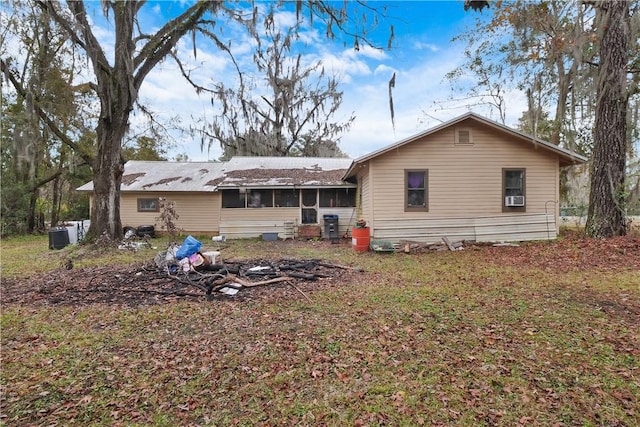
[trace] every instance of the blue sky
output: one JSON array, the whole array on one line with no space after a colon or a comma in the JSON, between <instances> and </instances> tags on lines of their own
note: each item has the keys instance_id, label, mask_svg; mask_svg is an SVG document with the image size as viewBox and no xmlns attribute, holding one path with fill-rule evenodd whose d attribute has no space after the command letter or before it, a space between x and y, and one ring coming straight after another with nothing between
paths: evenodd
<instances>
[{"instance_id":1,"label":"blue sky","mask_svg":"<svg viewBox=\"0 0 640 427\"><path fill-rule=\"evenodd\" d=\"M340 138L340 148L351 157L356 158L460 115L470 109L498 121L498 116L485 107L470 107L467 102L446 102L451 96L460 97L452 92L450 84L444 79L445 74L461 64L464 44L450 41L453 37L472 27L476 19L490 16L486 8L483 13L464 11L462 0L446 1L413 1L369 2L375 8L388 7L388 18L370 35L380 45L386 47L390 23L394 26L395 37L392 50L378 50L362 47L359 52L354 51L352 39L344 40L339 33L333 41L328 40L317 28L305 31L304 38L305 44L298 47L300 53L310 61L321 59L327 71L335 71L341 82L340 88L344 93L341 109L335 120L342 120L354 113L356 118L352 128ZM140 91L141 100L167 119L179 115L184 125L189 123L192 117L212 116L210 97L196 94L181 77L171 61L166 61L149 76ZM222 81L231 85L235 76L227 57L204 43L197 43L198 53L194 61L190 40L184 40L179 47L180 54L190 65L193 75L205 81ZM192 161L214 160L221 154L218 146L212 146L210 152L200 150L200 139L181 136L176 138L177 145L170 155L186 153ZM174 2L156 2L148 5L143 16L148 25L160 25L165 17L177 12L182 6ZM234 28L227 28L225 33L232 41L232 48L241 66L250 64L251 41L239 32L234 34ZM525 108L523 96L517 92L507 96L507 125L514 125ZM388 95L388 82L395 71L396 85L394 90L395 130L391 123ZM284 10L279 18L285 23L294 16ZM103 37L112 37L108 28L104 28ZM138 117L132 117L134 125Z\"/></svg>"}]
</instances>

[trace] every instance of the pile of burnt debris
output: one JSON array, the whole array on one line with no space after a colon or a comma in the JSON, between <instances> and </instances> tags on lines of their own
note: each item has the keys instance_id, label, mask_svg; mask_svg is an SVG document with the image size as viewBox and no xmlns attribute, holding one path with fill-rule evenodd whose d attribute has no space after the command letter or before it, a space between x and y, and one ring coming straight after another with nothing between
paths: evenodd
<instances>
[{"instance_id":1,"label":"pile of burnt debris","mask_svg":"<svg viewBox=\"0 0 640 427\"><path fill-rule=\"evenodd\" d=\"M198 290L211 301L220 295L233 296L244 289L281 283L290 286L309 300L309 298L296 284L302 281L310 282L338 277L346 270L353 271L362 271L353 267L330 263L315 259L243 260L226 260L222 262L210 262L204 254L198 253L201 258L188 269L184 268L176 269L166 265L156 257L156 274L166 274L168 278L178 283L189 287L193 290Z\"/></svg>"},{"instance_id":2,"label":"pile of burnt debris","mask_svg":"<svg viewBox=\"0 0 640 427\"><path fill-rule=\"evenodd\" d=\"M84 306L94 304L110 304L134 307L170 303L182 300L225 300L246 301L257 300L274 301L304 296L308 301L315 290L345 285L363 273L361 269L330 263L315 259L281 259L277 260L257 259L239 259L204 263L196 268L172 271L159 266L152 260L142 264L124 266L120 265L96 266L57 270L55 275L49 273L30 277L26 279L14 278L3 279L3 304Z\"/></svg>"},{"instance_id":3,"label":"pile of burnt debris","mask_svg":"<svg viewBox=\"0 0 640 427\"><path fill-rule=\"evenodd\" d=\"M158 253L154 260L157 272L166 273L168 277L180 283L200 290L211 300L218 293L230 296L236 295L241 289L286 282L307 298L309 297L292 283L296 280L315 281L322 278L334 277L336 269L354 269L350 267L314 260L282 259L277 261L263 260L218 262L221 252L215 251L201 252L202 243L191 236L187 236L181 246L170 245L166 251ZM331 274L326 270L332 270Z\"/></svg>"},{"instance_id":4,"label":"pile of burnt debris","mask_svg":"<svg viewBox=\"0 0 640 427\"><path fill-rule=\"evenodd\" d=\"M70 261L54 274L35 275L27 278L3 278L3 303L15 303L35 305L64 305L81 306L93 304L113 304L133 307L174 302L178 300L201 300L232 299L237 301L290 299L302 296L308 300L310 293L321 288L344 285L362 273L363 269L314 259L225 259L218 251L200 251L201 243L189 236L182 245L172 244L164 251L158 252L154 258L142 264L91 266L75 268Z\"/></svg>"}]
</instances>

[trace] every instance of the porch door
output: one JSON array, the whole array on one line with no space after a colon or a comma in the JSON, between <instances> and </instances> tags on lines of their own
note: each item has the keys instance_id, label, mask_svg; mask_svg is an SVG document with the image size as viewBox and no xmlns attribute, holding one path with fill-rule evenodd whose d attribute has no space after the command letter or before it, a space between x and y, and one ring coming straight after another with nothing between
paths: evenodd
<instances>
[{"instance_id":1,"label":"porch door","mask_svg":"<svg viewBox=\"0 0 640 427\"><path fill-rule=\"evenodd\" d=\"M301 210L302 224L318 224L318 205L317 196L318 192L317 189L303 189L301 192L302 206Z\"/></svg>"}]
</instances>

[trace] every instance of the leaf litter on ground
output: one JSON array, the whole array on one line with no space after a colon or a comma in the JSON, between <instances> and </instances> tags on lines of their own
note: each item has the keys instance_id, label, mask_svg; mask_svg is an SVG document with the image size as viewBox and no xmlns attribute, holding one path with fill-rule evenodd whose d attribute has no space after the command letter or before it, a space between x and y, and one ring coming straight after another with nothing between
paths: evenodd
<instances>
[{"instance_id":1,"label":"leaf litter on ground","mask_svg":"<svg viewBox=\"0 0 640 427\"><path fill-rule=\"evenodd\" d=\"M63 270L2 285L2 422L8 425L543 425L639 425L640 383L640 313L639 244L638 237L592 240L573 235L554 242L529 243L516 247L473 246L464 251L416 254L356 254L349 246L283 242L258 246L262 257L254 261L278 260L298 252L333 263L362 267L364 271L340 270L336 276L298 283L310 300L284 283L244 290L235 297L207 301L198 289L189 290L198 296L175 296L144 301L150 294L129 292L127 301L91 300L90 296L117 292L89 292L91 288L113 285L115 275L135 276L141 266L111 266ZM128 282L122 279L114 286L123 288Z\"/></svg>"}]
</instances>

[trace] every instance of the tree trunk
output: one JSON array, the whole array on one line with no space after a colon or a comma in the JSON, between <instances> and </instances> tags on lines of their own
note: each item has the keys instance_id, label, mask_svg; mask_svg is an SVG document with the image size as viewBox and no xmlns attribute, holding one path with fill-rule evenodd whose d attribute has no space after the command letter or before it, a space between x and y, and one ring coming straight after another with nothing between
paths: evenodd
<instances>
[{"instance_id":1,"label":"tree trunk","mask_svg":"<svg viewBox=\"0 0 640 427\"><path fill-rule=\"evenodd\" d=\"M102 65L95 67L98 86L98 93L101 103L100 117L96 131L97 137L97 154L93 166L94 184L91 212L90 236L97 237L105 233L109 238L117 240L122 238L123 234L120 215L120 189L124 167L121 153L123 140L129 126L129 117L136 99L138 87L134 81L133 69L135 44L132 37L137 7L136 2L120 2L113 5L114 18L116 31L115 38L115 59L113 67L109 67L102 51L97 49L94 53L98 55Z\"/></svg>"},{"instance_id":2,"label":"tree trunk","mask_svg":"<svg viewBox=\"0 0 640 427\"><path fill-rule=\"evenodd\" d=\"M602 36L600 42L600 64L598 72L598 94L594 132L594 147L591 168L591 186L588 218L585 230L589 236L598 238L622 235L626 234L625 188L626 140L626 115L628 100L626 93L629 31L629 3L625 1L609 0L601 2L601 14L600 29Z\"/></svg>"},{"instance_id":3,"label":"tree trunk","mask_svg":"<svg viewBox=\"0 0 640 427\"><path fill-rule=\"evenodd\" d=\"M30 197L29 205L29 209L27 215L27 229L30 234L36 231L36 208L38 196L38 189L34 189Z\"/></svg>"},{"instance_id":4,"label":"tree trunk","mask_svg":"<svg viewBox=\"0 0 640 427\"><path fill-rule=\"evenodd\" d=\"M557 88L558 100L556 104L556 108L555 115L552 126L551 142L556 145L560 145L560 136L563 125L566 112L566 107L569 90L569 86L572 76L565 74L563 62L564 58L560 58L557 62L556 60L558 71L558 83Z\"/></svg>"},{"instance_id":5,"label":"tree trunk","mask_svg":"<svg viewBox=\"0 0 640 427\"><path fill-rule=\"evenodd\" d=\"M51 213L50 222L52 226L57 226L60 219L61 195L61 178L57 178L53 180L51 200Z\"/></svg>"},{"instance_id":6,"label":"tree trunk","mask_svg":"<svg viewBox=\"0 0 640 427\"><path fill-rule=\"evenodd\" d=\"M110 120L104 118L100 119L97 131L98 143L98 151L93 170L94 177L93 182L94 187L91 210L91 219L90 236L97 237L104 234L113 239L120 239L123 234L120 216L120 187L124 168L121 158L121 142L125 132L127 121L121 113L114 117L119 119L120 123L115 124Z\"/></svg>"}]
</instances>

